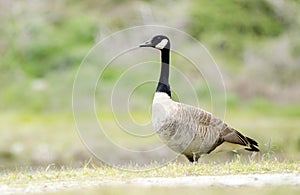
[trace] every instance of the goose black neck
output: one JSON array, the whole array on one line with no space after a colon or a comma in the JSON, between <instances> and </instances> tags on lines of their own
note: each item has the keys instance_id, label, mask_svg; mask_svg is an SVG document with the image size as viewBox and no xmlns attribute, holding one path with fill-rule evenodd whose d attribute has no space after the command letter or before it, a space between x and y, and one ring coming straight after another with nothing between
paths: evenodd
<instances>
[{"instance_id":1,"label":"goose black neck","mask_svg":"<svg viewBox=\"0 0 300 195\"><path fill-rule=\"evenodd\" d=\"M171 98L171 94L169 82L169 64L170 50L168 49L162 49L161 52L161 69L159 81L156 91L157 92L162 92L167 93Z\"/></svg>"}]
</instances>

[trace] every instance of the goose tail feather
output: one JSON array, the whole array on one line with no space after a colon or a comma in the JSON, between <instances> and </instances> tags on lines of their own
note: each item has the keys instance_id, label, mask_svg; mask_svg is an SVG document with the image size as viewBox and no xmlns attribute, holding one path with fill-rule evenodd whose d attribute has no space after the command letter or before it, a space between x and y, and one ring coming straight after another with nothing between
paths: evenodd
<instances>
[{"instance_id":1,"label":"goose tail feather","mask_svg":"<svg viewBox=\"0 0 300 195\"><path fill-rule=\"evenodd\" d=\"M248 137L246 137L247 140L250 145L250 148L246 148L244 149L248 151L259 152L260 151L258 147L258 143L254 140Z\"/></svg>"},{"instance_id":2,"label":"goose tail feather","mask_svg":"<svg viewBox=\"0 0 300 195\"><path fill-rule=\"evenodd\" d=\"M251 138L247 137L243 135L239 132L232 128L228 127L224 130L223 139L225 141L233 144L237 144L245 147L243 148L248 151L259 152L259 150L258 143L254 140Z\"/></svg>"}]
</instances>

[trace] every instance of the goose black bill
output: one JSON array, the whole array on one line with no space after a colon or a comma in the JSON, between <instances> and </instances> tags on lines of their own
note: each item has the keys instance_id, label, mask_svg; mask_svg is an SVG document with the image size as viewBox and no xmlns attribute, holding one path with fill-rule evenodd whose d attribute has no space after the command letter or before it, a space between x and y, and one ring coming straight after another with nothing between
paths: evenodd
<instances>
[{"instance_id":1,"label":"goose black bill","mask_svg":"<svg viewBox=\"0 0 300 195\"><path fill-rule=\"evenodd\" d=\"M139 47L154 47L154 46L151 41L147 41L139 45Z\"/></svg>"}]
</instances>

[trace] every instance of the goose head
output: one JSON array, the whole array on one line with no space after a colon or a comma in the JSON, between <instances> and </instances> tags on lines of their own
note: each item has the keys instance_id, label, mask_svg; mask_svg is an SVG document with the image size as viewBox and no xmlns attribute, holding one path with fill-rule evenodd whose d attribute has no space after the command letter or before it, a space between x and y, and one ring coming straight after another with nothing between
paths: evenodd
<instances>
[{"instance_id":1,"label":"goose head","mask_svg":"<svg viewBox=\"0 0 300 195\"><path fill-rule=\"evenodd\" d=\"M144 43L139 45L141 47L151 47L161 50L166 49L170 49L170 41L168 37L163 35L157 35L155 36L149 40Z\"/></svg>"}]
</instances>

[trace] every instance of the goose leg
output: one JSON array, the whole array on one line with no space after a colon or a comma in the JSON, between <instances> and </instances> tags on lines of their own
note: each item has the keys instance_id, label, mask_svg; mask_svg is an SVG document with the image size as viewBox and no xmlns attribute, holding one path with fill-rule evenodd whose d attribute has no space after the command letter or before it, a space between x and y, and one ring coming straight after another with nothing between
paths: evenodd
<instances>
[{"instance_id":1,"label":"goose leg","mask_svg":"<svg viewBox=\"0 0 300 195\"><path fill-rule=\"evenodd\" d=\"M191 163L196 164L197 164L198 160L201 156L203 154L199 153L194 153L191 155L185 155L186 157Z\"/></svg>"},{"instance_id":2,"label":"goose leg","mask_svg":"<svg viewBox=\"0 0 300 195\"><path fill-rule=\"evenodd\" d=\"M193 153L193 161L194 159L193 163L196 164L197 164L199 159L202 155L204 153Z\"/></svg>"}]
</instances>

